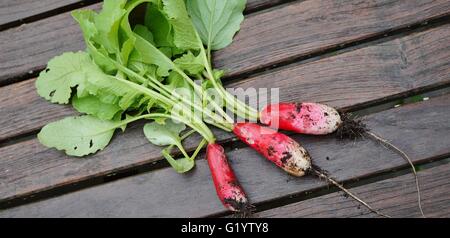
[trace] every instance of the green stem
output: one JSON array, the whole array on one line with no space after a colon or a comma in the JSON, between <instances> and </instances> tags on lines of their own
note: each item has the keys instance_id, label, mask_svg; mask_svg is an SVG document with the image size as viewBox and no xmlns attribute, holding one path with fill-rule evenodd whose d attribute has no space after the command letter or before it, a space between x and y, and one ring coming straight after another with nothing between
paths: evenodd
<instances>
[{"instance_id":1,"label":"green stem","mask_svg":"<svg viewBox=\"0 0 450 238\"><path fill-rule=\"evenodd\" d=\"M213 11L210 15L209 23L210 23L208 27L208 36L207 51L207 55L208 65L212 65L211 48L211 43L212 45L211 39L212 41L212 35L214 22L214 18L215 12L214 12L216 8L216 1L214 1L212 7Z\"/></svg>"},{"instance_id":2,"label":"green stem","mask_svg":"<svg viewBox=\"0 0 450 238\"><path fill-rule=\"evenodd\" d=\"M202 97L203 93L203 89L198 85L182 70L174 63L171 59L161 52L158 53L160 53L160 57L162 57L169 63L170 63L173 68L174 71L178 73L187 81L189 85L193 87L195 93L200 97ZM232 120L226 113L223 109L223 108L218 106L213 100L212 104L218 113L222 116L231 124ZM159 86L164 89L168 92L170 93L171 91L165 87L162 83L152 77L151 76L151 80ZM114 62L119 69L122 68L122 70L127 69L129 68L127 68L121 65L122 64L117 65L117 62ZM149 43L148 47L152 47L156 49L157 50L154 46ZM219 122L223 120L222 119L220 120L214 119ZM209 115L211 118L215 118ZM203 49L203 46L200 47ZM140 37L138 36L136 35L136 37ZM201 43L201 39L199 42ZM201 108L200 111L202 111Z\"/></svg>"},{"instance_id":3,"label":"green stem","mask_svg":"<svg viewBox=\"0 0 450 238\"><path fill-rule=\"evenodd\" d=\"M125 79L113 76L108 76L119 81L129 86L134 89L142 92L142 93L146 94L152 98L154 98L165 104L167 105L165 106L172 106L175 102L165 96L158 93L148 88L132 82Z\"/></svg>"},{"instance_id":4,"label":"green stem","mask_svg":"<svg viewBox=\"0 0 450 238\"><path fill-rule=\"evenodd\" d=\"M197 131L193 130L190 130L190 131L181 136L181 140L183 141L184 140L190 136Z\"/></svg>"},{"instance_id":5,"label":"green stem","mask_svg":"<svg viewBox=\"0 0 450 238\"><path fill-rule=\"evenodd\" d=\"M185 150L183 146L180 142L178 142L174 145L178 147L178 148L186 158L190 158L190 157Z\"/></svg>"},{"instance_id":6,"label":"green stem","mask_svg":"<svg viewBox=\"0 0 450 238\"><path fill-rule=\"evenodd\" d=\"M183 97L174 91L171 92L175 95L175 97L180 99L186 104L193 107L212 119L214 121L209 123L217 127L221 128L226 127L226 123L220 122L224 119L215 114L212 114L205 110L200 106ZM170 90L164 85L162 84L157 80L151 77L149 77L152 82L149 82L151 86L159 91L166 97L171 99L174 103L175 105L175 101L172 95L169 94ZM130 76L134 77L140 80L141 81L145 81L145 78L131 70L115 62L118 69L124 72ZM199 86L195 84L194 82L194 85ZM157 85L153 84L156 83Z\"/></svg>"},{"instance_id":7,"label":"green stem","mask_svg":"<svg viewBox=\"0 0 450 238\"><path fill-rule=\"evenodd\" d=\"M232 105L231 109L234 113L240 117L255 120L259 119L259 115L258 111L244 103L228 92L220 85L217 82L213 75L212 70L209 66L206 71L207 75L206 76L208 80L210 80L213 85L213 86L220 94L225 100L227 103L227 105L231 104Z\"/></svg>"},{"instance_id":8,"label":"green stem","mask_svg":"<svg viewBox=\"0 0 450 238\"><path fill-rule=\"evenodd\" d=\"M202 135L203 137L209 141L214 141L214 137L212 133L209 129L203 122L203 121L194 115L192 115L192 120L184 120L184 117L178 114L175 114L175 112L172 112L170 116L169 114L167 117L171 117L174 119L182 122L194 129L196 128L198 129L200 128L195 125L199 125L201 129L197 131ZM109 76L116 79L143 93L160 101L170 106L174 104L174 102L155 92L150 89L147 88L127 80L111 76ZM183 110L187 110L189 109L183 108ZM173 117L178 117L178 119L177 119ZM165 115L163 114L157 114L160 115ZM189 122L192 121L193 123Z\"/></svg>"},{"instance_id":9,"label":"green stem","mask_svg":"<svg viewBox=\"0 0 450 238\"><path fill-rule=\"evenodd\" d=\"M202 122L191 123L190 120L187 120L179 115L158 113L153 113L149 114L143 115L126 120L125 120L119 124L118 123L118 128L120 127L139 120L146 119L153 119L162 118L171 119L182 122L183 123L187 125L202 135L202 137L210 143L214 143L215 141L214 135L212 133L206 125Z\"/></svg>"},{"instance_id":10,"label":"green stem","mask_svg":"<svg viewBox=\"0 0 450 238\"><path fill-rule=\"evenodd\" d=\"M180 69L176 66L174 66L174 70L178 73L193 87L196 94L203 98L204 93L202 87L196 84L195 83L189 76L185 74L183 70ZM220 107L214 100L213 101L209 95L206 95L207 99L219 114L223 117L224 117L227 122L232 123L233 121L233 119L224 111L222 107Z\"/></svg>"},{"instance_id":11,"label":"green stem","mask_svg":"<svg viewBox=\"0 0 450 238\"><path fill-rule=\"evenodd\" d=\"M200 151L201 151L206 144L207 142L204 138L200 143L199 145L193 154L190 158L192 161L195 160L195 159Z\"/></svg>"},{"instance_id":12,"label":"green stem","mask_svg":"<svg viewBox=\"0 0 450 238\"><path fill-rule=\"evenodd\" d=\"M222 86L218 84L214 76L212 71L211 48L211 44L210 39L207 46L208 49L206 51L205 49L198 33L199 32L195 32L197 39L199 43L200 53L202 55L207 74L207 78L209 78L212 83L214 88L218 91L220 95L227 103L227 105L232 102L236 101L236 109L234 106L230 108L233 112L233 113L243 118L247 118L255 120L259 119L259 115L258 111L250 107L246 104L236 99L225 90ZM211 39L211 37L208 38Z\"/></svg>"}]
</instances>

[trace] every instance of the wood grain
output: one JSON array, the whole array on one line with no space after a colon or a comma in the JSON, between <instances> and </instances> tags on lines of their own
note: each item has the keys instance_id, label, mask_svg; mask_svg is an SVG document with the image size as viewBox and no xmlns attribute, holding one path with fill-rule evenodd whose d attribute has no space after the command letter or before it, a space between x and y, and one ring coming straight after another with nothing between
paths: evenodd
<instances>
[{"instance_id":1,"label":"wood grain","mask_svg":"<svg viewBox=\"0 0 450 238\"><path fill-rule=\"evenodd\" d=\"M75 4L79 4L90 1L78 0L42 0L38 1L32 0L2 0L0 3L0 26L5 25L9 23L19 21L23 19L38 15L64 7L70 5Z\"/></svg>"},{"instance_id":2,"label":"wood grain","mask_svg":"<svg viewBox=\"0 0 450 238\"><path fill-rule=\"evenodd\" d=\"M414 218L421 218L417 203L417 193L415 188L415 184L412 174L402 176L358 187L350 190L351 191L380 211L393 217ZM288 218L313 217L317 218L340 217L344 218L353 217L378 217L370 212L364 207L362 207L350 198L344 197L342 193L333 193L327 195L269 210L254 215L258 217L266 217L275 218L279 217ZM425 214L428 218L439 217L450 217L450 163L425 170L419 172L419 178L421 183L422 195L422 203Z\"/></svg>"},{"instance_id":3,"label":"wood grain","mask_svg":"<svg viewBox=\"0 0 450 238\"><path fill-rule=\"evenodd\" d=\"M43 0L39 1L27 0L3 0L0 4L0 27L15 22L22 21L27 18L30 18L40 16L40 15L53 13L53 15L57 14L58 9L65 8L71 5L74 6L80 6L94 3L99 1L97 0ZM280 4L287 0L248 0L247 7L247 11L252 12L262 8L266 8L272 6Z\"/></svg>"},{"instance_id":4,"label":"wood grain","mask_svg":"<svg viewBox=\"0 0 450 238\"><path fill-rule=\"evenodd\" d=\"M230 76L244 73L305 55L320 51L349 42L365 39L371 36L449 14L450 8L450 2L446 0L416 0L406 1L384 0L361 1L355 2L351 0L310 0L286 4L258 14L252 14L245 21L234 43L226 49L216 54L215 59L216 65L227 69ZM12 82L17 78L27 77L30 73L34 74L45 66L49 59L66 51L75 51L85 49L81 33L68 12L19 27L0 32L0 85ZM97 9L100 5L93 5Z\"/></svg>"},{"instance_id":5,"label":"wood grain","mask_svg":"<svg viewBox=\"0 0 450 238\"><path fill-rule=\"evenodd\" d=\"M299 2L304 0L247 0L246 14L247 13L252 13L261 9L264 9L282 4L286 2L297 1Z\"/></svg>"},{"instance_id":6,"label":"wood grain","mask_svg":"<svg viewBox=\"0 0 450 238\"><path fill-rule=\"evenodd\" d=\"M328 103L334 106L344 107L359 104L418 89L432 85L449 84L450 80L450 25L446 25L417 33L390 41L308 63L288 66L229 85L233 88L280 88L280 101L316 101ZM70 106L53 105L40 98L35 92L34 79L0 88L0 141L8 138L35 131L47 123L75 113ZM260 102L265 105L265 101Z\"/></svg>"},{"instance_id":7,"label":"wood grain","mask_svg":"<svg viewBox=\"0 0 450 238\"><path fill-rule=\"evenodd\" d=\"M365 39L374 35L411 25L426 20L450 14L450 2L445 0L412 0L408 1L386 0L357 1L351 0L311 0L285 6L279 9L263 13L247 19L242 26L242 33L238 35L231 46L216 54L216 66L228 69L231 76L248 72L269 66L351 42Z\"/></svg>"},{"instance_id":8,"label":"wood grain","mask_svg":"<svg viewBox=\"0 0 450 238\"><path fill-rule=\"evenodd\" d=\"M41 128L45 123L68 116L77 114L75 110L72 107L53 104L38 96L35 87L35 80L29 80L0 88L0 124L2 125L2 129L0 129L0 141L4 141L11 137L15 137L19 135L29 133Z\"/></svg>"},{"instance_id":9,"label":"wood grain","mask_svg":"<svg viewBox=\"0 0 450 238\"><path fill-rule=\"evenodd\" d=\"M100 186L94 187L51 199L7 210L0 213L0 217L194 217L218 214L225 211L215 195L206 161L200 160L194 172L183 175L176 174L171 168L162 169L120 180ZM450 113L450 94L424 102L408 105L369 116L366 121L370 128L395 144L409 154L413 161L424 162L450 153L450 127L448 120ZM340 142L331 137L315 137L295 136L310 152L315 164L330 172L332 176L341 181L359 179L402 166L408 167L404 160L382 146L371 141L356 141ZM325 183L314 177L292 178L262 158L248 147L228 152L228 156L239 179L254 204L306 193L312 190L327 187ZM102 161L92 158L89 168L94 168ZM45 152L36 156L34 160L49 159ZM35 184L51 177L48 175L35 178ZM15 181L9 183L7 189L22 189L14 186ZM132 157L129 153L126 157L115 156L125 159ZM33 172L28 168L28 173L32 176ZM5 187L0 190L5 191Z\"/></svg>"}]
</instances>

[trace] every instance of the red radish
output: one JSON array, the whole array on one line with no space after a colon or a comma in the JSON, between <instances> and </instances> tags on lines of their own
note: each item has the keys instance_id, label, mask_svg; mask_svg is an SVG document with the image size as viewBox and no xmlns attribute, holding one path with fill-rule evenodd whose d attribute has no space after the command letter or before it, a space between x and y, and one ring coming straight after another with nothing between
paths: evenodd
<instances>
[{"instance_id":1,"label":"red radish","mask_svg":"<svg viewBox=\"0 0 450 238\"><path fill-rule=\"evenodd\" d=\"M245 211L249 207L249 203L245 193L238 181L232 169L227 160L223 147L217 144L209 144L207 148L207 158L218 197L226 208L232 211L237 212Z\"/></svg>"},{"instance_id":2,"label":"red radish","mask_svg":"<svg viewBox=\"0 0 450 238\"><path fill-rule=\"evenodd\" d=\"M262 110L260 114L260 122L271 127L272 127L295 132L304 134L319 135L323 135L332 133L337 130L342 123L341 118L337 110L326 105L314 103L278 103L280 104L269 105Z\"/></svg>"},{"instance_id":3,"label":"red radish","mask_svg":"<svg viewBox=\"0 0 450 238\"><path fill-rule=\"evenodd\" d=\"M297 176L303 176L311 167L311 160L307 151L302 147L296 141L285 135L269 128L252 123L236 123L233 132L244 142L253 148L265 157L290 174Z\"/></svg>"}]
</instances>

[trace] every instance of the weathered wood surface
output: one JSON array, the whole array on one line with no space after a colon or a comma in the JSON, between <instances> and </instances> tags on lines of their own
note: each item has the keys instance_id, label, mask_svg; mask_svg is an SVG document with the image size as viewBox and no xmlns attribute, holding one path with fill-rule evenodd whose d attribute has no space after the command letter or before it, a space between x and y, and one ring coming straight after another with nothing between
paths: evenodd
<instances>
[{"instance_id":1,"label":"weathered wood surface","mask_svg":"<svg viewBox=\"0 0 450 238\"><path fill-rule=\"evenodd\" d=\"M420 33L332 57L259 76L231 85L235 87L281 87L281 101L321 101L340 108L368 102L416 88L438 83L449 82L449 44L450 26L444 26ZM133 166L152 162L161 159L160 148L149 144L144 137L140 124L119 135L103 152L85 159L70 158L52 149L46 149L35 139L0 148L0 169L0 188L0 200L7 200L17 196L21 196L122 170ZM10 125L22 132L27 128L36 129L48 121L72 113L72 109L50 104L36 96L32 86L26 86L29 97L22 96L17 99L7 96L18 94L10 89L1 92L0 98L5 101L7 106L2 106L1 121L2 125ZM229 134L217 133L220 139L231 139ZM3 134L14 133L14 129L9 131L3 129ZM194 141L188 149L193 149ZM277 76L281 80L274 81ZM0 89L8 89L14 85ZM32 82L19 83L24 85ZM29 108L28 112L23 110ZM14 124L9 122L15 120Z\"/></svg>"},{"instance_id":2,"label":"weathered wood surface","mask_svg":"<svg viewBox=\"0 0 450 238\"><path fill-rule=\"evenodd\" d=\"M450 25L445 25L440 27L413 34L387 42L378 44L305 64L296 64L263 74L229 85L231 87L253 88L280 87L281 100L294 101L309 100L330 103L335 106L345 107L366 102L433 85L448 84L450 80ZM66 116L76 114L70 106L53 105L38 96L34 87L35 79L33 79L0 88L0 141L37 130L47 123Z\"/></svg>"},{"instance_id":3,"label":"weathered wood surface","mask_svg":"<svg viewBox=\"0 0 450 238\"><path fill-rule=\"evenodd\" d=\"M380 211L391 216L407 218L421 217L418 207L417 200L417 193L415 188L415 184L412 174L402 176L358 187L350 190L351 191ZM267 217L274 218L279 217L288 218L311 217L321 218L330 217L378 217L373 214L350 198L346 197L341 193L334 193L262 212L255 214L256 217ZM418 172L421 185L422 197L422 203L425 214L428 218L437 217L450 217L450 164L446 164Z\"/></svg>"},{"instance_id":4,"label":"weathered wood surface","mask_svg":"<svg viewBox=\"0 0 450 238\"><path fill-rule=\"evenodd\" d=\"M200 160L193 172L183 175L176 174L171 168L165 168L103 185L86 189L55 198L7 210L0 213L0 217L159 217L188 217L207 216L224 212L224 208L216 198L206 161ZM405 151L416 162L424 162L450 154L450 125L447 120L450 115L450 94L423 102L404 106L375 114L367 118L368 126ZM293 136L309 150L315 164L328 171L338 180L343 181L362 178L400 167L407 167L406 161L373 141L356 141L340 142L331 137L313 137ZM325 183L312 176L293 179L249 148L243 148L228 152L228 156L237 175L253 203L266 202L327 187ZM48 151L41 154L47 158ZM88 160L93 163L90 168L95 167L93 160ZM131 151L117 151L122 154ZM125 158L133 157L129 155Z\"/></svg>"},{"instance_id":5,"label":"weathered wood surface","mask_svg":"<svg viewBox=\"0 0 450 238\"><path fill-rule=\"evenodd\" d=\"M47 12L56 10L60 8L75 4L79 4L90 1L76 0L42 0L38 1L34 0L2 0L0 3L0 27L9 23L19 21L23 19L31 17L42 14Z\"/></svg>"},{"instance_id":6,"label":"weathered wood surface","mask_svg":"<svg viewBox=\"0 0 450 238\"><path fill-rule=\"evenodd\" d=\"M265 87L269 85L281 88L283 101L322 101L337 107L346 107L366 102L434 83L448 82L449 68L449 50L444 50L450 46L447 40L450 33L450 26L445 26L392 41L346 53L303 65L298 65L291 69L284 69L234 84L231 86L254 87ZM140 127L136 126L117 138L105 151L88 159L79 159L69 158L58 152L43 147L35 140L23 142L0 149L0 167L8 168L0 172L0 181L6 186L1 190L1 200L55 187L116 171L136 165L161 159L160 148L150 145L144 137ZM4 99L8 106L2 106L2 124L14 126L18 130L24 130L29 124L33 130L52 119L74 112L70 108L52 105L37 97L29 85L28 97L21 96L19 100L7 96L18 94L13 89L5 90L0 95L7 95ZM229 139L231 135L219 134L222 139ZM273 77L278 77L282 80L274 82ZM27 115L31 115L31 120L26 121ZM404 63L405 59L408 63L406 69ZM22 107L15 107L16 103ZM9 133L5 129L3 134Z\"/></svg>"},{"instance_id":7,"label":"weathered wood surface","mask_svg":"<svg viewBox=\"0 0 450 238\"><path fill-rule=\"evenodd\" d=\"M275 6L282 4L286 2L296 1L300 2L305 0L247 0L247 6L245 12L247 13L251 12L252 13L261 9L263 9Z\"/></svg>"},{"instance_id":8,"label":"weathered wood surface","mask_svg":"<svg viewBox=\"0 0 450 238\"><path fill-rule=\"evenodd\" d=\"M290 3L259 14L251 14L245 21L233 45L216 54L215 61L217 66L227 68L230 76L258 69L298 57L353 41L360 40L391 30L450 14L450 2L446 0L414 0L408 1L380 0L356 2L349 0L344 1L326 0L310 0ZM47 60L66 51L75 51L84 49L83 39L77 25L71 18L69 12L19 27L0 32L0 84L8 83L19 77L24 77L45 67ZM99 8L97 3L93 8Z\"/></svg>"}]
</instances>

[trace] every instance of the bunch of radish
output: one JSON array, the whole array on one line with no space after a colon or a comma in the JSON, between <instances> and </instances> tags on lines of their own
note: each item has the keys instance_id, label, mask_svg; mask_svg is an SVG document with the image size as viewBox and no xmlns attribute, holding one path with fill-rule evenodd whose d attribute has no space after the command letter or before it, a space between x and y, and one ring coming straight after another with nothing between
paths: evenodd
<instances>
[{"instance_id":1,"label":"bunch of radish","mask_svg":"<svg viewBox=\"0 0 450 238\"><path fill-rule=\"evenodd\" d=\"M46 125L38 135L40 142L46 146L63 150L70 156L84 156L102 150L108 145L116 129L125 130L127 125L138 120L151 120L144 128L144 133L150 142L159 146L168 146L161 153L178 173L188 172L194 167L197 154L207 144L207 159L218 197L227 209L237 212L245 212L251 205L228 162L224 149L218 144L208 125L233 133L242 141L289 174L300 177L313 172L339 187L339 184L314 167L309 154L299 143L275 129L281 129L303 134L323 135L332 133L346 125L337 110L325 105L314 103L281 103L267 106L260 112L238 100L223 87L220 79L224 74L223 70L214 69L212 63L212 51L222 49L229 45L244 19L243 13L247 0L131 0L104 0L103 8L99 13L89 10L78 10L71 13L82 29L87 48L85 52L66 53L51 60L46 70L41 73L36 83L37 90L40 95L53 103L64 104L72 103L75 109L86 115L68 118ZM196 132L203 137L193 155L189 155L184 149L182 141ZM136 24L129 22L134 10L141 6L146 7L145 20ZM237 123L226 113L225 109L242 118L259 122L265 126L251 122ZM185 158L173 159L170 150L176 146ZM216 91L216 98L209 94L209 90ZM187 126L192 129L181 136ZM356 199L357 197L340 187Z\"/></svg>"}]
</instances>

